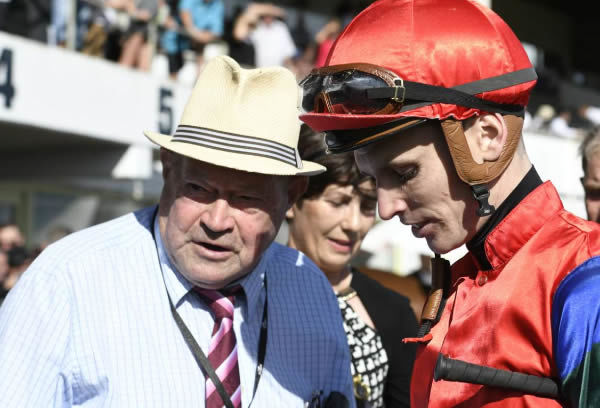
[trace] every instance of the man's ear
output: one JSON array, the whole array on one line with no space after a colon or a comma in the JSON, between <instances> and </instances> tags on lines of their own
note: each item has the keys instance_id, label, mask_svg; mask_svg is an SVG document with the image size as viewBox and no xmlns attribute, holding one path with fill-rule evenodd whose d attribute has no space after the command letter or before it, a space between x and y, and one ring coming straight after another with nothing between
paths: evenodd
<instances>
[{"instance_id":1,"label":"man's ear","mask_svg":"<svg viewBox=\"0 0 600 408\"><path fill-rule=\"evenodd\" d=\"M177 189L176 183L173 182L173 175L176 169L176 162L178 159L177 154L161 147L159 156L162 166L163 186L159 202L159 213L161 217L167 216L170 208L176 195Z\"/></svg>"},{"instance_id":2,"label":"man's ear","mask_svg":"<svg viewBox=\"0 0 600 408\"><path fill-rule=\"evenodd\" d=\"M160 159L162 166L162 172L163 180L167 181L168 174L172 171L173 163L173 154L168 150L162 147L160 149Z\"/></svg>"},{"instance_id":3,"label":"man's ear","mask_svg":"<svg viewBox=\"0 0 600 408\"><path fill-rule=\"evenodd\" d=\"M464 122L464 133L474 161L480 164L486 162L492 162L497 161L507 140L507 129L506 124L502 115L498 113L492 114L485 114L469 119Z\"/></svg>"},{"instance_id":4,"label":"man's ear","mask_svg":"<svg viewBox=\"0 0 600 408\"><path fill-rule=\"evenodd\" d=\"M306 191L308 184L308 176L291 176L288 183L288 213L291 209L291 208ZM288 214L286 211L286 216Z\"/></svg>"}]
</instances>

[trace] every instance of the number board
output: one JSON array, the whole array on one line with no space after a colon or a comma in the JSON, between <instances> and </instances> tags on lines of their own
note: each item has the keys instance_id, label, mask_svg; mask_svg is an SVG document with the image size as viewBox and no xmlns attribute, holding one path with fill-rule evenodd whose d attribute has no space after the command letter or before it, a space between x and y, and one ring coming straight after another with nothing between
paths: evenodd
<instances>
[{"instance_id":1,"label":"number board","mask_svg":"<svg viewBox=\"0 0 600 408\"><path fill-rule=\"evenodd\" d=\"M0 49L0 94L4 100L4 108L10 108L12 104L12 101L15 95L15 91L12 80L12 72L13 50L6 48L2 48L4 49Z\"/></svg>"}]
</instances>

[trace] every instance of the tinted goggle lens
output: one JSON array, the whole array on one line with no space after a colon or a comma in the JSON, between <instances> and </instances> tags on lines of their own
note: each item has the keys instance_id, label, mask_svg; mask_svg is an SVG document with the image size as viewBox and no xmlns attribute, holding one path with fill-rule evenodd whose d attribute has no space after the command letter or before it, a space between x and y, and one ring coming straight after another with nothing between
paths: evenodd
<instances>
[{"instance_id":1,"label":"tinted goggle lens","mask_svg":"<svg viewBox=\"0 0 600 408\"><path fill-rule=\"evenodd\" d=\"M371 99L367 97L367 89L391 86L384 79L372 74L357 70L345 70L326 74L312 74L306 77L300 84L303 89L302 107L307 112L320 112L355 114L372 114L382 110L391 103L390 99Z\"/></svg>"}]
</instances>

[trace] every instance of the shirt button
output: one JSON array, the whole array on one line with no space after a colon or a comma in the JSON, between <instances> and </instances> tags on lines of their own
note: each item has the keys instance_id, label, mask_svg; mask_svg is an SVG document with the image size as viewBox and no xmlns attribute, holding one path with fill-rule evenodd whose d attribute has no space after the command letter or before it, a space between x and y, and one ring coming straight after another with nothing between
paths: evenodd
<instances>
[{"instance_id":1,"label":"shirt button","mask_svg":"<svg viewBox=\"0 0 600 408\"><path fill-rule=\"evenodd\" d=\"M478 279L478 285L481 286L482 286L486 284L488 280L488 276L484 274L482 274Z\"/></svg>"}]
</instances>

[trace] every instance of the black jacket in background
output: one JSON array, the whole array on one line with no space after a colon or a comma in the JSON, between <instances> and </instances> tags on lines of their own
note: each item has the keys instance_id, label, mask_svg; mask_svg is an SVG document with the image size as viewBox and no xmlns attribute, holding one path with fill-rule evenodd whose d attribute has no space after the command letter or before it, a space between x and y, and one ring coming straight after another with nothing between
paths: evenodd
<instances>
[{"instance_id":1,"label":"black jacket in background","mask_svg":"<svg viewBox=\"0 0 600 408\"><path fill-rule=\"evenodd\" d=\"M358 296L365 307L373 322L377 331L380 335L389 360L389 370L386 383L384 387L384 399L386 408L410 407L410 380L416 353L416 343L403 344L402 339L406 337L416 337L418 326L416 318L407 298L385 287L373 279L354 269L351 285L357 292Z\"/></svg>"}]
</instances>

